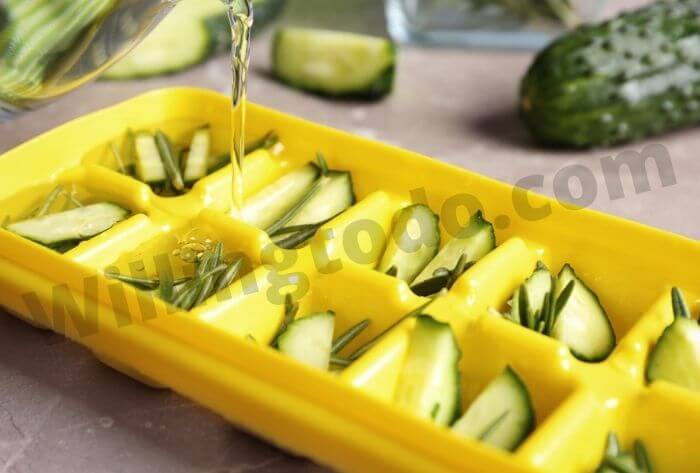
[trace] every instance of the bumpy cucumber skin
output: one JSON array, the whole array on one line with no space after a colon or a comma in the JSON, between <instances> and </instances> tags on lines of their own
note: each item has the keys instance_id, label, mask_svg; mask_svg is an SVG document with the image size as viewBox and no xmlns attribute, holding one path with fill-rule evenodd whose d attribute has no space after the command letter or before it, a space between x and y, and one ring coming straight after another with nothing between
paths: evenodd
<instances>
[{"instance_id":1,"label":"bumpy cucumber skin","mask_svg":"<svg viewBox=\"0 0 700 473\"><path fill-rule=\"evenodd\" d=\"M362 100L378 100L392 92L395 77L396 61L394 60L377 77L373 82L362 86L354 90L348 90L340 92L333 91L322 88L310 86L302 80L294 80L283 76L275 71L276 78L281 82L291 87L325 97L333 99ZM271 54L274 69L275 58L277 57L280 42L282 38L282 34L276 34L273 40ZM395 43L391 42L387 46L387 55L393 58L396 58L397 52L397 48Z\"/></svg>"},{"instance_id":2,"label":"bumpy cucumber skin","mask_svg":"<svg viewBox=\"0 0 700 473\"><path fill-rule=\"evenodd\" d=\"M700 0L679 0L665 3L661 2L639 10L623 14L616 19L597 25L581 27L553 43L538 55L522 82L520 115L536 139L544 145L580 148L606 146L636 139L700 122L700 57L697 36L700 31Z\"/></svg>"}]
</instances>

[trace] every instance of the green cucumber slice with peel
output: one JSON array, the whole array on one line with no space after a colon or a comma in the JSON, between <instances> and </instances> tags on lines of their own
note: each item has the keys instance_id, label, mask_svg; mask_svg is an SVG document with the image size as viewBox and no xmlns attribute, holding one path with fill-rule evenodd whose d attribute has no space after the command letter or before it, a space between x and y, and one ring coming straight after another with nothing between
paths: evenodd
<instances>
[{"instance_id":1,"label":"green cucumber slice with peel","mask_svg":"<svg viewBox=\"0 0 700 473\"><path fill-rule=\"evenodd\" d=\"M211 146L211 134L209 126L198 129L194 132L185 164L183 175L185 184L191 184L207 175L208 169L208 162Z\"/></svg>"},{"instance_id":2,"label":"green cucumber slice with peel","mask_svg":"<svg viewBox=\"0 0 700 473\"><path fill-rule=\"evenodd\" d=\"M313 162L284 175L246 200L242 211L243 219L248 223L260 229L266 229L276 222L292 208L309 190L320 175L320 169Z\"/></svg>"},{"instance_id":3,"label":"green cucumber slice with peel","mask_svg":"<svg viewBox=\"0 0 700 473\"><path fill-rule=\"evenodd\" d=\"M48 246L70 241L82 241L95 236L109 229L119 222L125 219L130 215L129 211L115 204L109 203L97 203L39 217L16 222L8 225L7 230L44 245Z\"/></svg>"},{"instance_id":4,"label":"green cucumber slice with peel","mask_svg":"<svg viewBox=\"0 0 700 473\"><path fill-rule=\"evenodd\" d=\"M217 23L208 23L206 19L213 16L220 16L225 20L225 8L220 0L185 0L175 7L162 22L155 27L132 51L103 74L102 79L119 80L149 77L177 72L202 62L213 52L216 37L219 33L218 29L214 30L208 26L217 26Z\"/></svg>"},{"instance_id":5,"label":"green cucumber slice with peel","mask_svg":"<svg viewBox=\"0 0 700 473\"><path fill-rule=\"evenodd\" d=\"M571 266L567 264L562 269L557 278L555 286L555 296L557 300L569 283L573 281L573 290L565 303L558 308L558 313L551 332L551 336L567 345L574 356L583 361L602 361L611 353L615 346L616 340L615 334L606 312L595 293L581 280L577 276Z\"/></svg>"},{"instance_id":6,"label":"green cucumber slice with peel","mask_svg":"<svg viewBox=\"0 0 700 473\"><path fill-rule=\"evenodd\" d=\"M137 132L134 136L134 143L136 171L138 178L143 182L149 184L159 184L164 182L169 178L156 143L155 136L147 132Z\"/></svg>"},{"instance_id":7,"label":"green cucumber slice with peel","mask_svg":"<svg viewBox=\"0 0 700 473\"><path fill-rule=\"evenodd\" d=\"M280 352L295 359L300 362L310 366L324 370L328 369L332 350L335 318L333 312L324 312L296 319L287 326L277 339L277 345Z\"/></svg>"},{"instance_id":8,"label":"green cucumber slice with peel","mask_svg":"<svg viewBox=\"0 0 700 473\"><path fill-rule=\"evenodd\" d=\"M343 171L330 171L320 178L317 184L319 188L287 223L285 226L290 227L313 224L326 221L331 218L345 211L355 203L355 197L351 174Z\"/></svg>"},{"instance_id":9,"label":"green cucumber slice with peel","mask_svg":"<svg viewBox=\"0 0 700 473\"><path fill-rule=\"evenodd\" d=\"M395 394L395 403L400 407L423 419L431 420L439 425L448 425L452 422L459 410L460 396L460 379L458 365L461 355L454 333L450 325L436 320L429 315L419 315L416 320L403 367L398 382Z\"/></svg>"},{"instance_id":10,"label":"green cucumber slice with peel","mask_svg":"<svg viewBox=\"0 0 700 473\"><path fill-rule=\"evenodd\" d=\"M553 282L551 273L545 265L539 262L536 269L532 275L515 292L511 300L511 305L510 318L532 329L536 329L536 323L540 311L542 311L547 295L552 293L553 289ZM526 307L521 307L520 301L523 300L523 296L527 300ZM526 295L521 294L521 291L525 291Z\"/></svg>"},{"instance_id":11,"label":"green cucumber slice with peel","mask_svg":"<svg viewBox=\"0 0 700 473\"><path fill-rule=\"evenodd\" d=\"M329 96L353 96L365 98L377 98L390 92L393 84L396 54L396 50L390 39L333 31L296 28L281 28L274 38L272 57L273 72L281 80L294 87Z\"/></svg>"},{"instance_id":12,"label":"green cucumber slice with peel","mask_svg":"<svg viewBox=\"0 0 700 473\"><path fill-rule=\"evenodd\" d=\"M451 270L456 267L462 255L466 255L465 264L467 266L476 262L496 247L496 239L492 224L484 219L481 211L477 211L470 219L467 225L461 229L457 235L446 243L436 256L418 275L413 281L412 285L418 285L436 276L436 272L442 269Z\"/></svg>"},{"instance_id":13,"label":"green cucumber slice with peel","mask_svg":"<svg viewBox=\"0 0 700 473\"><path fill-rule=\"evenodd\" d=\"M400 210L395 217L392 233L389 238L382 258L378 266L378 271L385 273L393 268L397 278L410 283L430 261L434 258L438 251L440 242L439 218L428 206L421 204L415 204Z\"/></svg>"},{"instance_id":14,"label":"green cucumber slice with peel","mask_svg":"<svg viewBox=\"0 0 700 473\"><path fill-rule=\"evenodd\" d=\"M498 448L509 451L514 451L534 429L535 419L534 409L526 386L512 368L507 367L504 372L491 382L472 403L462 416L452 427L452 431L465 437L477 439Z\"/></svg>"},{"instance_id":15,"label":"green cucumber slice with peel","mask_svg":"<svg viewBox=\"0 0 700 473\"><path fill-rule=\"evenodd\" d=\"M679 290L674 287L673 294L674 320L664 331L650 353L646 372L646 376L649 381L663 380L691 390L700 392L700 327L697 321L690 318L690 314Z\"/></svg>"}]
</instances>

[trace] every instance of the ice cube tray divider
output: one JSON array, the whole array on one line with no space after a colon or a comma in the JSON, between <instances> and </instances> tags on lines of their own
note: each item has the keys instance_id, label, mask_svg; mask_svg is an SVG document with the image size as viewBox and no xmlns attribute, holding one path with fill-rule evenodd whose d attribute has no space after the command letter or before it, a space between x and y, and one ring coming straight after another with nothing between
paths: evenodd
<instances>
[{"instance_id":1,"label":"ice cube tray divider","mask_svg":"<svg viewBox=\"0 0 700 473\"><path fill-rule=\"evenodd\" d=\"M158 197L144 184L118 173L106 150L108 142L120 139L127 129L162 129L177 141L187 140L187 131L209 122L214 130L214 152L224 152L228 144L228 99L215 93L194 89L169 89L150 93L75 121L28 142L0 158L0 172L13 180L0 188L0 199L9 215L19 215L57 183L76 184L96 197L116 201L136 213L125 221L62 256L5 231L0 231L0 303L19 316L64 334L91 349L105 363L151 386L172 388L277 444L346 471L592 472L601 457L608 430L617 430L626 447L638 436L645 440L660 471L699 464L688 445L694 440L693 419L700 419L699 395L665 383L644 384L643 373L649 349L671 319L668 291L678 284L698 309L700 246L697 242L583 209L574 209L533 193L525 195L532 207L549 206L551 213L542 220L514 209L514 199L524 197L507 185L406 152L251 105L249 139L275 129L286 148L278 157L262 150L247 157L244 172L248 196L278 176L312 159L321 150L333 168L351 170L358 203L323 227L303 249L292 251L276 248L265 233L229 216L230 170L226 167L199 181L186 196ZM405 283L372 270L381 255L382 245L356 222L370 222L380 236L389 234L394 213L414 201L425 202L442 215L442 244L453 234L454 213L460 221L479 207L490 221L505 215L508 225L497 226L498 247L466 272L446 295L437 299L424 311L452 325L463 353L461 364L463 404L467 404L508 364L522 376L531 393L538 420L536 431L512 454L501 452L405 414L390 403L413 323L406 319L343 372L323 373L307 368L267 347L283 316L282 287L300 283L305 290L295 292L301 317L315 311L335 310L338 333L367 317L373 322L343 353L348 353L427 300L412 293ZM589 364L578 361L559 342L495 317L489 308L503 309L514 289L528 276L539 259L556 272L568 261L599 295L610 315L619 344L605 363ZM104 278L101 271L114 265L128 271L131 260L144 260L144 273L153 273L152 256L171 253L176 239L192 228L206 228L232 252L243 253L251 263L244 277L186 314L132 287ZM97 324L85 317L86 310L98 307ZM673 421L656 430L659 417L668 414Z\"/></svg>"}]
</instances>

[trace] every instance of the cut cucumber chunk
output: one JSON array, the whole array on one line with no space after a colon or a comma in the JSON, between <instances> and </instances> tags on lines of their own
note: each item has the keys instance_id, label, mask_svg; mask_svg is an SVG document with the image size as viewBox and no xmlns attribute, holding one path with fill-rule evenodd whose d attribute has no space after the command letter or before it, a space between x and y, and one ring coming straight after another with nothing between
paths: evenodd
<instances>
[{"instance_id":1,"label":"cut cucumber chunk","mask_svg":"<svg viewBox=\"0 0 700 473\"><path fill-rule=\"evenodd\" d=\"M395 401L397 405L422 418L434 421L437 425L449 425L454 419L459 410L460 390L458 364L461 353L450 325L440 322L427 315L421 315L417 317L403 368L399 378L395 395Z\"/></svg>"},{"instance_id":2,"label":"cut cucumber chunk","mask_svg":"<svg viewBox=\"0 0 700 473\"><path fill-rule=\"evenodd\" d=\"M574 282L573 292L560 309L551 332L552 337L562 342L569 347L574 356L584 361L602 361L615 349L616 337L609 319L596 294L587 287L576 275L571 266L567 264L562 269L557 278L555 289L555 295L557 300L570 281Z\"/></svg>"},{"instance_id":3,"label":"cut cucumber chunk","mask_svg":"<svg viewBox=\"0 0 700 473\"><path fill-rule=\"evenodd\" d=\"M211 136L209 126L196 130L191 141L190 148L186 161L183 176L185 183L190 184L206 176L208 168L208 161L211 145Z\"/></svg>"},{"instance_id":4,"label":"cut cucumber chunk","mask_svg":"<svg viewBox=\"0 0 700 473\"><path fill-rule=\"evenodd\" d=\"M672 324L667 327L650 353L646 374L648 381L662 380L696 391L700 391L700 327L695 320L681 315L676 315Z\"/></svg>"},{"instance_id":5,"label":"cut cucumber chunk","mask_svg":"<svg viewBox=\"0 0 700 473\"><path fill-rule=\"evenodd\" d=\"M492 224L483 218L481 211L477 211L470 219L469 223L453 238L447 242L437 255L419 274L412 283L416 285L434 277L436 272L443 268L451 271L457 264L462 255L466 255L466 264L476 262L495 248L496 244L495 234Z\"/></svg>"},{"instance_id":6,"label":"cut cucumber chunk","mask_svg":"<svg viewBox=\"0 0 700 473\"><path fill-rule=\"evenodd\" d=\"M156 184L164 182L168 176L165 166L161 158L154 136L147 132L139 132L134 135L134 140L136 164L136 171L139 178L142 182L149 184Z\"/></svg>"},{"instance_id":7,"label":"cut cucumber chunk","mask_svg":"<svg viewBox=\"0 0 700 473\"><path fill-rule=\"evenodd\" d=\"M250 224L264 230L277 221L291 209L309 190L320 174L320 169L313 163L308 163L307 165L284 175L246 200L242 211L243 219Z\"/></svg>"},{"instance_id":8,"label":"cut cucumber chunk","mask_svg":"<svg viewBox=\"0 0 700 473\"><path fill-rule=\"evenodd\" d=\"M299 210L286 226L295 226L313 224L325 221L341 213L356 203L351 176L350 172L336 171L331 171L320 178L319 189Z\"/></svg>"},{"instance_id":9,"label":"cut cucumber chunk","mask_svg":"<svg viewBox=\"0 0 700 473\"><path fill-rule=\"evenodd\" d=\"M124 58L106 72L102 77L111 80L118 80L149 77L176 72L200 63L213 54L231 50L231 29L226 13L226 8L221 0L182 0L166 18L138 45ZM253 0L255 18L253 32L257 31L275 17L284 5L285 0Z\"/></svg>"},{"instance_id":10,"label":"cut cucumber chunk","mask_svg":"<svg viewBox=\"0 0 700 473\"><path fill-rule=\"evenodd\" d=\"M214 16L222 18L226 22L223 26L228 27L225 8L220 0L186 0L176 6L160 24L151 32L125 57L103 74L104 79L118 80L153 76L176 72L200 63L212 53L216 44L215 39L220 33L220 23L204 21L208 18ZM210 25L217 28L209 29ZM227 34L230 39L230 30Z\"/></svg>"},{"instance_id":11,"label":"cut cucumber chunk","mask_svg":"<svg viewBox=\"0 0 700 473\"><path fill-rule=\"evenodd\" d=\"M387 94L392 90L396 51L391 41L381 38L333 31L293 28L283 28L278 31L274 40L272 55L273 70L278 78L294 87L331 96L358 96L374 98Z\"/></svg>"},{"instance_id":12,"label":"cut cucumber chunk","mask_svg":"<svg viewBox=\"0 0 700 473\"><path fill-rule=\"evenodd\" d=\"M464 414L452 427L453 431L466 437L478 439L486 443L508 451L513 451L532 432L535 422L534 411L528 391L521 378L508 366L505 371L490 383L481 394L477 397Z\"/></svg>"},{"instance_id":13,"label":"cut cucumber chunk","mask_svg":"<svg viewBox=\"0 0 700 473\"><path fill-rule=\"evenodd\" d=\"M438 251L440 242L439 218L428 206L421 204L417 204L405 208L399 211L395 219L392 233L388 241L386 249L378 267L378 271L385 273L393 268L397 278L410 283L427 264L434 258Z\"/></svg>"},{"instance_id":14,"label":"cut cucumber chunk","mask_svg":"<svg viewBox=\"0 0 700 473\"><path fill-rule=\"evenodd\" d=\"M333 312L325 312L300 318L289 324L285 330L279 337L277 342L279 351L303 363L324 370L328 370L333 342L334 324L335 319Z\"/></svg>"},{"instance_id":15,"label":"cut cucumber chunk","mask_svg":"<svg viewBox=\"0 0 700 473\"><path fill-rule=\"evenodd\" d=\"M546 266L539 261L537 267L531 276L515 292L511 300L511 319L521 324L530 328L536 328L535 325L538 315L542 311L547 295L552 293L553 289L552 275ZM525 296L527 303L527 307L521 309L520 302L523 297L520 291L525 291ZM525 320L523 320L523 315L525 315Z\"/></svg>"},{"instance_id":16,"label":"cut cucumber chunk","mask_svg":"<svg viewBox=\"0 0 700 473\"><path fill-rule=\"evenodd\" d=\"M78 241L85 240L106 231L117 223L127 218L129 211L117 205L109 203L98 203L22 221L10 224L6 229L19 235L47 246L69 241Z\"/></svg>"}]
</instances>

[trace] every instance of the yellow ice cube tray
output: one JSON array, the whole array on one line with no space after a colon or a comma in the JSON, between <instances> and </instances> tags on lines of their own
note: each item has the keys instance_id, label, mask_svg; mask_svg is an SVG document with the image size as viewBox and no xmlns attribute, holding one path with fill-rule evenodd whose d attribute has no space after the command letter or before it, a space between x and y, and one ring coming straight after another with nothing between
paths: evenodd
<instances>
[{"instance_id":1,"label":"yellow ice cube tray","mask_svg":"<svg viewBox=\"0 0 700 473\"><path fill-rule=\"evenodd\" d=\"M671 320L670 286L679 286L696 310L700 291L700 243L586 209L576 209L535 194L527 194L531 207L549 206L552 215L537 220L514 210L513 187L412 153L357 137L250 104L247 137L253 139L275 129L285 146L280 156L259 150L246 158L244 173L247 195L323 151L331 168L351 170L358 203L323 227L309 244L297 251L272 250L267 234L229 216L231 168L225 168L199 181L187 195L170 198L156 196L148 186L116 171L108 159L107 144L122 137L126 129L162 129L178 141L202 123L211 123L215 152L226 152L230 133L229 98L199 89L169 89L150 93L76 120L20 146L0 158L0 210L12 217L24 215L58 183L71 184L89 199L115 202L134 211L134 216L62 255L5 231L0 231L0 304L34 324L62 333L93 351L101 361L147 384L173 389L276 444L340 470L363 472L592 472L602 457L607 432L615 430L626 448L637 438L645 442L658 472L700 471L700 458L695 449L700 418L700 395L659 381L648 387L643 378L648 351ZM478 205L496 226L498 247L461 276L448 294L437 299L426 312L452 325L460 345L463 406L509 364L521 376L530 391L536 413L536 429L513 454L458 436L400 410L391 401L414 320L407 319L343 372L326 373L304 366L268 347L283 317L281 285L295 285L301 315L324 310L336 311L336 334L367 317L373 322L346 350L351 351L427 300L413 294L404 282L372 270L383 250L356 233L354 221L375 221L388 234L394 212L412 202L412 195L426 200L434 211L468 214L462 206ZM610 316L619 343L607 361L595 364L577 361L561 343L491 315L488 307L503 308L515 288L530 274L539 258L556 272L568 261L596 293ZM153 255L171 253L179 237L196 227L249 258L253 268L229 288L228 298L214 297L188 313L175 312L159 299L104 277L102 271L112 265L126 270L138 258L149 267ZM355 242L353 258L344 250ZM443 244L450 238L443 227Z\"/></svg>"}]
</instances>

